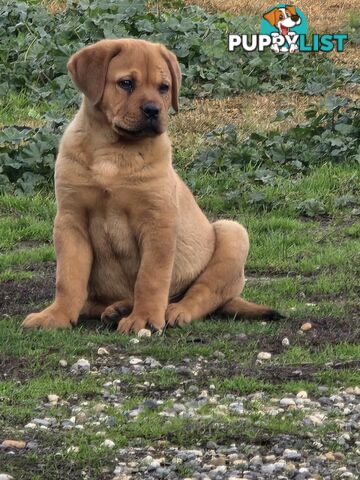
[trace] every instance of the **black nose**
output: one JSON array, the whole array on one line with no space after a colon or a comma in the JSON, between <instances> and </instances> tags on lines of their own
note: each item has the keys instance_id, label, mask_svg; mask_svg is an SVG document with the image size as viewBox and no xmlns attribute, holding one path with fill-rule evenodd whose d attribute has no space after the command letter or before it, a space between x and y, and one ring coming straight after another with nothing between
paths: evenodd
<instances>
[{"instance_id":1,"label":"black nose","mask_svg":"<svg viewBox=\"0 0 360 480\"><path fill-rule=\"evenodd\" d=\"M143 104L141 108L146 118L153 119L157 119L157 116L158 118L160 112L160 108L154 103L150 102Z\"/></svg>"},{"instance_id":2,"label":"black nose","mask_svg":"<svg viewBox=\"0 0 360 480\"><path fill-rule=\"evenodd\" d=\"M296 22L301 18L297 15L292 15L291 18L294 22Z\"/></svg>"}]
</instances>

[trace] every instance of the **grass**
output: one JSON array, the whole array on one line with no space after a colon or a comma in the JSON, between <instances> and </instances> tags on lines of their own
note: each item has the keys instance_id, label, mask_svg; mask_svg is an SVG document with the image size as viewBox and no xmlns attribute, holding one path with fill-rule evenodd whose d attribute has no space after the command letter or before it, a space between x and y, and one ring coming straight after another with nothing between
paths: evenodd
<instances>
[{"instance_id":1,"label":"grass","mask_svg":"<svg viewBox=\"0 0 360 480\"><path fill-rule=\"evenodd\" d=\"M330 393L351 386L359 386L360 334L357 318L360 239L358 165L351 161L341 164L327 162L310 168L306 175L276 178L276 184L256 184L256 192L263 193L266 200L260 204L248 202L249 191L242 175L256 172L255 164L215 174L194 167L197 154L206 144L206 132L225 124L235 123L242 139L255 131L284 130L304 120L304 112L310 103L319 103L320 97L279 92L266 95L250 93L226 99L194 100L178 115L171 118L170 133L173 140L175 167L196 194L197 201L210 218L235 218L246 226L250 234L251 246L246 272L245 298L274 306L288 317L277 323L229 318L221 319L215 314L208 319L195 322L183 329L167 329L163 335L140 340L137 344L90 321L70 331L49 332L45 331L23 332L19 327L24 315L49 303L53 295L55 258L51 235L56 203L52 192L41 192L31 197L6 194L0 196L0 326L0 438L24 438L38 442L39 448L11 456L0 450L1 469L20 479L49 480L64 477L64 464L68 478L82 478L82 471L90 478L111 479L118 454L101 446L104 438L96 434L100 430L116 443L116 452L123 446L153 447L160 454L166 447L194 448L205 445L209 439L224 445L239 442L263 445L283 434L291 438L310 435L326 444L328 432L339 428L333 421L318 429L303 425L303 412L289 411L277 417L261 413L261 409L272 404L270 400L305 390L314 399L322 395L319 386L327 387ZM263 391L265 402L245 400L247 414L243 417L218 411L210 402L199 410L201 417L195 420L181 417L167 418L160 413L175 400L195 399L204 389L230 403L229 395L244 396ZM44 124L48 104L42 101L31 105L24 91L0 100L0 125L26 125L36 129ZM72 415L73 406L79 406L89 412L92 422L82 430L24 431L24 425L36 417L55 417L59 423ZM324 26L359 28L356 15L344 14L354 8L354 1L330 3ZM206 8L231 10L241 14L258 15L264 9L253 1L206 2ZM145 373L128 372L130 355L156 358L163 366ZM320 15L322 4L305 0L301 5L314 30L321 32ZM327 214L307 218L298 207L300 203L313 198L319 199ZM70 366L82 356L90 361L94 373L77 379L69 373ZM154 411L146 408L135 420L128 416L128 411L153 398L164 400L165 404ZM116 426L106 427L95 412L99 403L105 403L104 415L113 417ZM274 122L277 110L293 108L293 115L280 122ZM335 93L358 98L359 88L346 86ZM54 13L65 8L63 1L46 1L46 5ZM60 396L58 407L44 407L51 392ZM272 359L266 363L256 362L259 351L271 351ZM350 193L356 203L343 207L337 199ZM117 405L112 405L102 397L106 389L117 398ZM193 475L191 469L178 465L179 478ZM298 333L303 322L311 322L313 327L308 333ZM98 347L106 347L111 354L102 358L97 353ZM60 111L54 113L71 118L73 111ZM289 338L290 347L282 346L283 337ZM350 52L347 60L339 55L334 61L350 61ZM62 368L58 361L66 359L68 367ZM178 372L164 366L184 367ZM78 453L67 449L74 446L80 447ZM110 388L103 385L115 381Z\"/></svg>"}]
</instances>

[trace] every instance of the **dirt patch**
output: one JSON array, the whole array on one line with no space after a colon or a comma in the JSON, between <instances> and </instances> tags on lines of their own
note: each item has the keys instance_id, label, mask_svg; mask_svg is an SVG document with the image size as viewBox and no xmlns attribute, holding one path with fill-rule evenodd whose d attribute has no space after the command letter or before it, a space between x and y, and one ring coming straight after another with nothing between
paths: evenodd
<instances>
[{"instance_id":1,"label":"dirt patch","mask_svg":"<svg viewBox=\"0 0 360 480\"><path fill-rule=\"evenodd\" d=\"M356 326L356 321L350 314L349 317L340 319L334 317L312 318L306 320L312 324L314 328L300 335L299 331L303 321L288 321L277 335L269 336L256 336L249 338L258 342L258 348L263 351L267 351L275 354L283 352L284 348L281 343L282 339L286 337L289 339L290 345L303 346L311 349L326 345L335 345L343 342L360 343L360 328Z\"/></svg>"},{"instance_id":2,"label":"dirt patch","mask_svg":"<svg viewBox=\"0 0 360 480\"><path fill-rule=\"evenodd\" d=\"M13 380L27 380L31 374L29 374L29 366L31 362L28 358L23 357L9 356L0 354L0 380L6 380L11 378Z\"/></svg>"},{"instance_id":3,"label":"dirt patch","mask_svg":"<svg viewBox=\"0 0 360 480\"><path fill-rule=\"evenodd\" d=\"M29 307L39 303L44 302L53 298L55 290L55 262L46 262L40 263L32 264L25 269L36 274L33 278L21 280L10 280L1 283L0 294L0 315L20 315L29 313Z\"/></svg>"}]
</instances>

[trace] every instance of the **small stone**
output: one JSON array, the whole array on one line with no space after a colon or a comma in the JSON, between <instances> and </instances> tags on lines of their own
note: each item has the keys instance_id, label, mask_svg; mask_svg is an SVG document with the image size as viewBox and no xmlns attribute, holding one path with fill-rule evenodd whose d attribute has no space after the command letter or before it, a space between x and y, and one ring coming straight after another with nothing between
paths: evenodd
<instances>
[{"instance_id":1,"label":"small stone","mask_svg":"<svg viewBox=\"0 0 360 480\"><path fill-rule=\"evenodd\" d=\"M260 360L270 360L272 356L270 352L259 352L257 356L257 359Z\"/></svg>"},{"instance_id":2,"label":"small stone","mask_svg":"<svg viewBox=\"0 0 360 480\"><path fill-rule=\"evenodd\" d=\"M97 352L98 355L100 356L104 356L109 355L109 351L103 347L100 347Z\"/></svg>"},{"instance_id":3,"label":"small stone","mask_svg":"<svg viewBox=\"0 0 360 480\"><path fill-rule=\"evenodd\" d=\"M222 359L225 358L225 354L223 352L219 351L215 351L213 354L214 357L218 359Z\"/></svg>"},{"instance_id":4,"label":"small stone","mask_svg":"<svg viewBox=\"0 0 360 480\"><path fill-rule=\"evenodd\" d=\"M266 475L271 475L275 472L276 468L276 465L272 463L267 463L269 464L262 465L261 470L262 473Z\"/></svg>"},{"instance_id":5,"label":"small stone","mask_svg":"<svg viewBox=\"0 0 360 480\"><path fill-rule=\"evenodd\" d=\"M4 473L0 473L0 480L13 480L13 477L11 475Z\"/></svg>"},{"instance_id":6,"label":"small stone","mask_svg":"<svg viewBox=\"0 0 360 480\"><path fill-rule=\"evenodd\" d=\"M240 414L244 414L244 407L242 402L234 402L229 405L229 410L235 413Z\"/></svg>"},{"instance_id":7,"label":"small stone","mask_svg":"<svg viewBox=\"0 0 360 480\"><path fill-rule=\"evenodd\" d=\"M333 452L327 452L325 455L325 457L327 460L332 462L336 460L335 456Z\"/></svg>"},{"instance_id":8,"label":"small stone","mask_svg":"<svg viewBox=\"0 0 360 480\"><path fill-rule=\"evenodd\" d=\"M249 462L252 465L262 465L262 459L260 455L255 455L257 456L252 457Z\"/></svg>"},{"instance_id":9,"label":"small stone","mask_svg":"<svg viewBox=\"0 0 360 480\"><path fill-rule=\"evenodd\" d=\"M64 359L60 359L62 360L59 360L59 365L63 368L67 367L68 366L68 362Z\"/></svg>"},{"instance_id":10,"label":"small stone","mask_svg":"<svg viewBox=\"0 0 360 480\"><path fill-rule=\"evenodd\" d=\"M296 396L299 399L304 399L308 398L308 396L307 392L303 390L304 391L299 391Z\"/></svg>"},{"instance_id":11,"label":"small stone","mask_svg":"<svg viewBox=\"0 0 360 480\"><path fill-rule=\"evenodd\" d=\"M143 360L139 358L135 357L130 357L129 361L130 365L139 365L143 363Z\"/></svg>"},{"instance_id":12,"label":"small stone","mask_svg":"<svg viewBox=\"0 0 360 480\"><path fill-rule=\"evenodd\" d=\"M350 387L345 390L346 393L353 395L360 396L360 387L358 386L354 386L356 387Z\"/></svg>"},{"instance_id":13,"label":"small stone","mask_svg":"<svg viewBox=\"0 0 360 480\"><path fill-rule=\"evenodd\" d=\"M96 414L100 414L101 413L106 409L106 405L104 404L99 403L94 406L94 410Z\"/></svg>"},{"instance_id":14,"label":"small stone","mask_svg":"<svg viewBox=\"0 0 360 480\"><path fill-rule=\"evenodd\" d=\"M303 324L300 328L301 331L306 332L304 331L309 331L314 326L309 322L307 322Z\"/></svg>"},{"instance_id":15,"label":"small stone","mask_svg":"<svg viewBox=\"0 0 360 480\"><path fill-rule=\"evenodd\" d=\"M287 347L291 346L290 345L290 342L288 338L286 337L285 336L282 340L282 346Z\"/></svg>"},{"instance_id":16,"label":"small stone","mask_svg":"<svg viewBox=\"0 0 360 480\"><path fill-rule=\"evenodd\" d=\"M210 464L216 467L221 466L222 466L226 464L226 458L224 456L220 456L211 460Z\"/></svg>"},{"instance_id":17,"label":"small stone","mask_svg":"<svg viewBox=\"0 0 360 480\"><path fill-rule=\"evenodd\" d=\"M285 449L283 453L284 458L291 460L300 460L301 458L301 453L300 453L296 450L289 449Z\"/></svg>"},{"instance_id":18,"label":"small stone","mask_svg":"<svg viewBox=\"0 0 360 480\"><path fill-rule=\"evenodd\" d=\"M139 337L151 337L152 334L150 330L148 329L140 329L137 335Z\"/></svg>"},{"instance_id":19,"label":"small stone","mask_svg":"<svg viewBox=\"0 0 360 480\"><path fill-rule=\"evenodd\" d=\"M33 422L34 423L37 425L41 426L46 427L46 428L51 426L51 422L49 420L45 419L34 419Z\"/></svg>"},{"instance_id":20,"label":"small stone","mask_svg":"<svg viewBox=\"0 0 360 480\"><path fill-rule=\"evenodd\" d=\"M66 452L69 453L78 453L80 451L80 447L78 446L71 446L67 448Z\"/></svg>"},{"instance_id":21,"label":"small stone","mask_svg":"<svg viewBox=\"0 0 360 480\"><path fill-rule=\"evenodd\" d=\"M243 342L247 340L248 336L244 333L241 333L234 335L234 337L233 337L235 341L239 342Z\"/></svg>"},{"instance_id":22,"label":"small stone","mask_svg":"<svg viewBox=\"0 0 360 480\"><path fill-rule=\"evenodd\" d=\"M292 408L296 407L296 405L295 401L291 398L284 397L279 401L279 405L283 407Z\"/></svg>"},{"instance_id":23,"label":"small stone","mask_svg":"<svg viewBox=\"0 0 360 480\"><path fill-rule=\"evenodd\" d=\"M110 439L106 439L101 445L103 447L110 448L108 449L113 449L115 447L115 443L111 440Z\"/></svg>"},{"instance_id":24,"label":"small stone","mask_svg":"<svg viewBox=\"0 0 360 480\"><path fill-rule=\"evenodd\" d=\"M218 446L216 442L210 441L208 441L206 445L207 450L208 449L212 449L215 450Z\"/></svg>"},{"instance_id":25,"label":"small stone","mask_svg":"<svg viewBox=\"0 0 360 480\"><path fill-rule=\"evenodd\" d=\"M13 440L7 439L2 442L2 447L7 448L22 449L26 447L26 442L24 441Z\"/></svg>"},{"instance_id":26,"label":"small stone","mask_svg":"<svg viewBox=\"0 0 360 480\"><path fill-rule=\"evenodd\" d=\"M47 397L50 404L54 406L56 406L58 404L60 397L58 395L54 394L49 394Z\"/></svg>"},{"instance_id":27,"label":"small stone","mask_svg":"<svg viewBox=\"0 0 360 480\"><path fill-rule=\"evenodd\" d=\"M148 455L146 457L145 456L141 462L141 464L145 465L146 466L150 465L153 461L154 460L152 456Z\"/></svg>"},{"instance_id":28,"label":"small stone","mask_svg":"<svg viewBox=\"0 0 360 480\"><path fill-rule=\"evenodd\" d=\"M90 372L90 365L89 361L83 358L81 358L75 364L74 363L70 369L70 372L75 375L79 375L86 374Z\"/></svg>"},{"instance_id":29,"label":"small stone","mask_svg":"<svg viewBox=\"0 0 360 480\"><path fill-rule=\"evenodd\" d=\"M322 416L316 415L310 415L306 417L305 417L303 421L304 421L304 424L309 425L315 426L319 426L323 425L323 418L320 417Z\"/></svg>"},{"instance_id":30,"label":"small stone","mask_svg":"<svg viewBox=\"0 0 360 480\"><path fill-rule=\"evenodd\" d=\"M26 429L36 429L37 427L37 426L34 422L30 422L23 427Z\"/></svg>"}]
</instances>

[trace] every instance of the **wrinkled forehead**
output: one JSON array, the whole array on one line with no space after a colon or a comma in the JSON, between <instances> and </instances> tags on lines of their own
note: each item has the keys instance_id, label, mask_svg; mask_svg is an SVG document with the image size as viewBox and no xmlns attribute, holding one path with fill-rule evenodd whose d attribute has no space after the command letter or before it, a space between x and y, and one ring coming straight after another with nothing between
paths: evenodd
<instances>
[{"instance_id":1,"label":"wrinkled forehead","mask_svg":"<svg viewBox=\"0 0 360 480\"><path fill-rule=\"evenodd\" d=\"M108 68L107 79L115 81L124 77L129 77L139 82L150 83L157 83L161 81L171 81L171 75L165 59L161 56L160 49L155 45L147 45L139 43L131 43L122 49L120 53L111 60Z\"/></svg>"}]
</instances>

